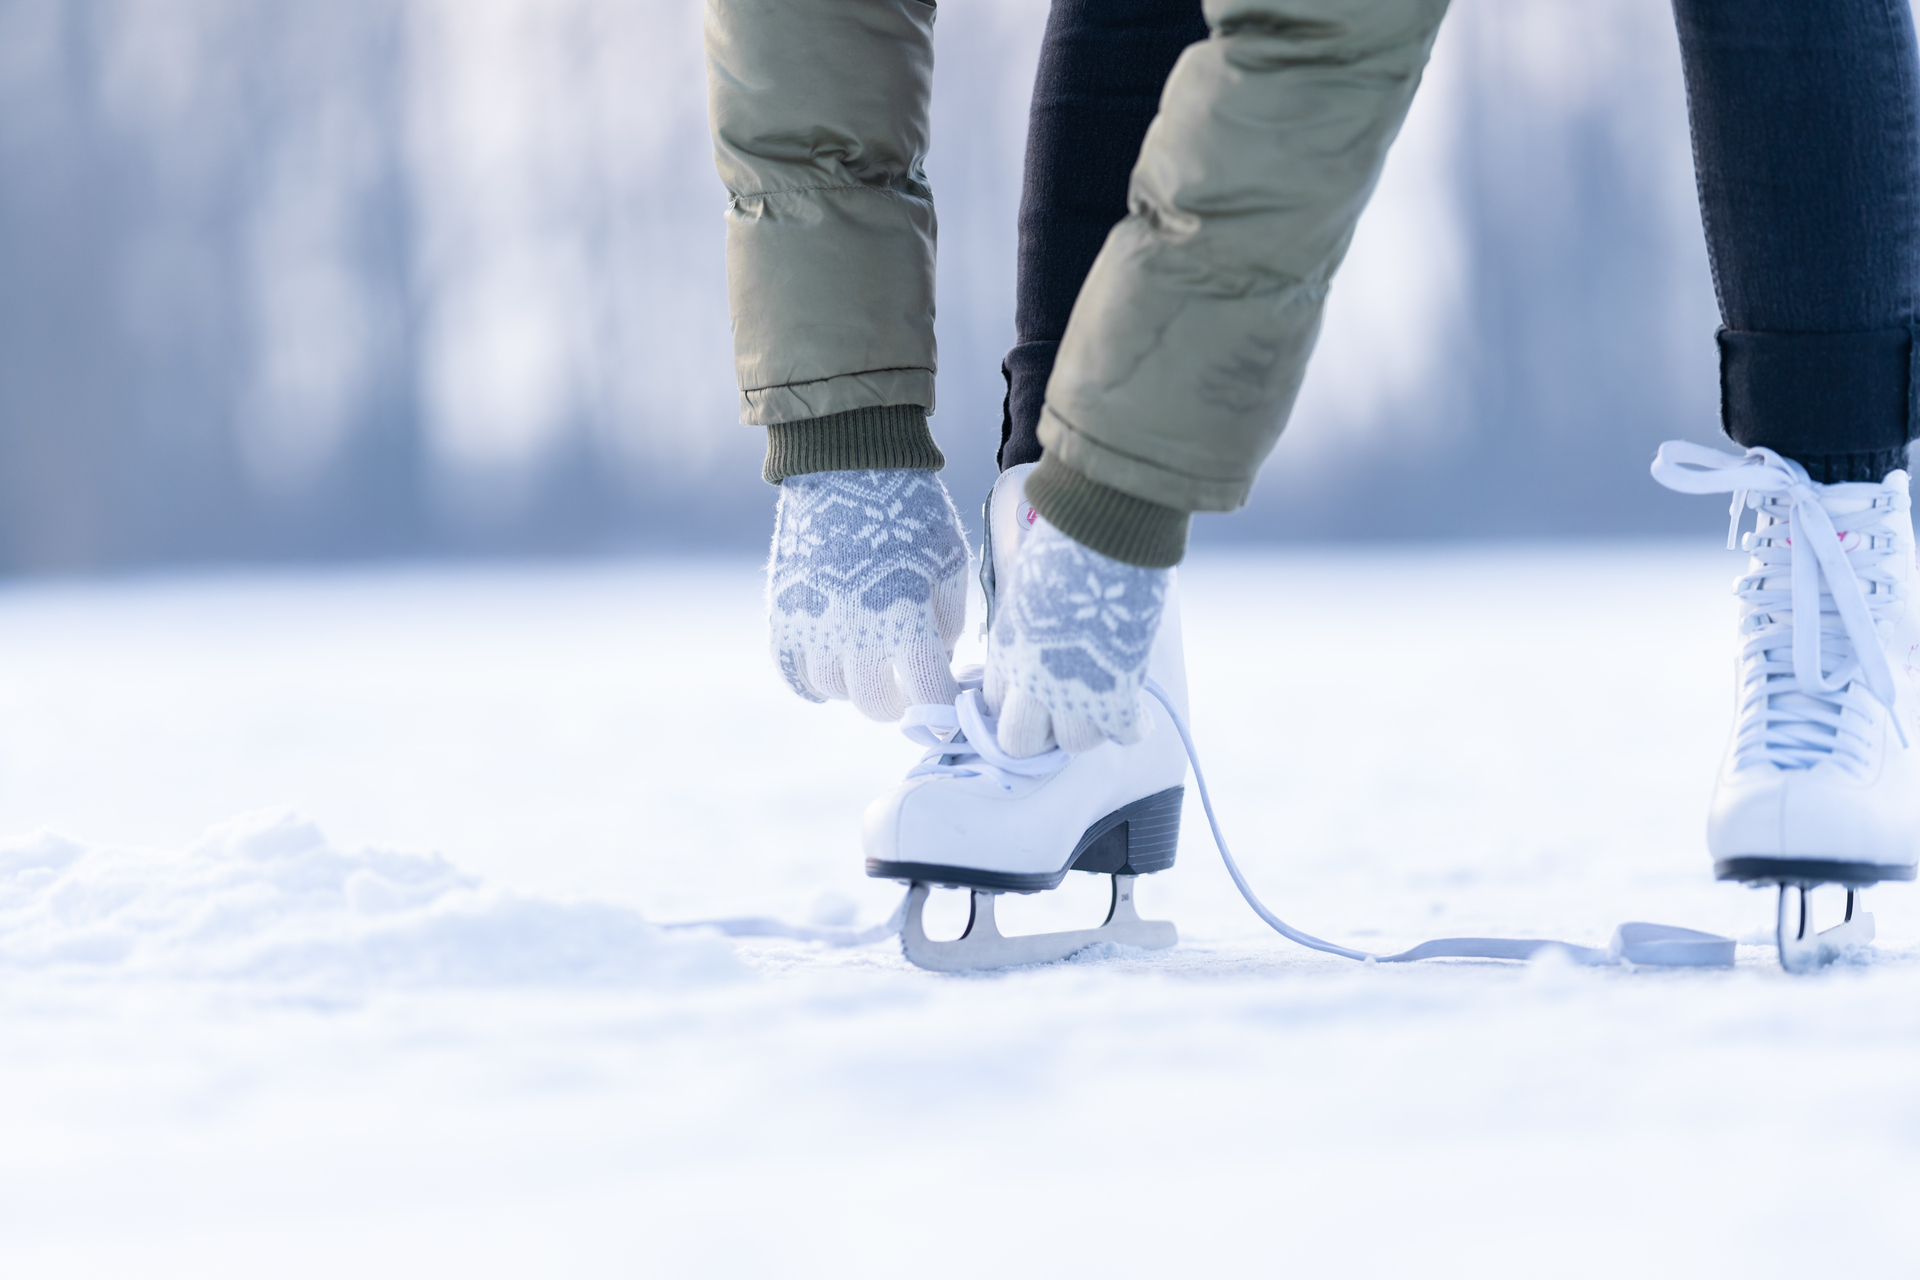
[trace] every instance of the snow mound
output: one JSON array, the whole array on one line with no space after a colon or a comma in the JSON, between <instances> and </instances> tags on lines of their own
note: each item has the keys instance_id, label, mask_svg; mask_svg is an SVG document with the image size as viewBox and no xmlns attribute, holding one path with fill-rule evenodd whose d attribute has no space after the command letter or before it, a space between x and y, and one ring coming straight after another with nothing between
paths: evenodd
<instances>
[{"instance_id":1,"label":"snow mound","mask_svg":"<svg viewBox=\"0 0 1920 1280\"><path fill-rule=\"evenodd\" d=\"M447 987L660 985L723 978L739 971L730 950L712 940L668 938L629 910L604 904L548 902L488 886L436 855L334 847L311 821L283 811L259 811L219 824L184 852L92 846L47 830L0 842L0 972L241 982L343 994L384 987Z\"/></svg>"}]
</instances>

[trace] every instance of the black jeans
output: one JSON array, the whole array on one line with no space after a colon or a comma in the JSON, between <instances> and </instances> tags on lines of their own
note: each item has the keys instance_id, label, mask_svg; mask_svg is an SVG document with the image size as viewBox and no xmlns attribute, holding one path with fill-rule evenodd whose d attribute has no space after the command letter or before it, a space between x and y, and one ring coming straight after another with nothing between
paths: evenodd
<instances>
[{"instance_id":1,"label":"black jeans","mask_svg":"<svg viewBox=\"0 0 1920 1280\"><path fill-rule=\"evenodd\" d=\"M1037 429L1046 386L1076 296L1109 231L1125 215L1129 177L1165 81L1182 49L1209 36L1198 0L1053 0L1042 44L1031 109L1020 212L1014 346L1002 363L1007 385L999 460L1002 469L1041 458Z\"/></svg>"},{"instance_id":2,"label":"black jeans","mask_svg":"<svg viewBox=\"0 0 1920 1280\"><path fill-rule=\"evenodd\" d=\"M1723 324L1720 338L1723 426L1737 444L1767 446L1804 463L1817 481L1874 480L1905 463L1906 443L1913 438L1915 319L1920 310L1920 62L1908 0L1673 0L1686 78L1702 212Z\"/></svg>"},{"instance_id":3,"label":"black jeans","mask_svg":"<svg viewBox=\"0 0 1920 1280\"><path fill-rule=\"evenodd\" d=\"M1816 481L1875 480L1906 463L1906 443L1914 437L1920 297L1920 62L1908 0L1673 0L1682 53L1701 205L1723 326L1719 335L1724 429L1739 445L1766 446L1804 463ZM1125 214L1126 182L1166 76L1183 47L1207 35L1197 0L1053 0L1035 85L1021 209L1015 344L1002 366L1008 385L999 458L1002 468L1040 458L1037 428L1046 383L1077 292L1110 228Z\"/></svg>"}]
</instances>

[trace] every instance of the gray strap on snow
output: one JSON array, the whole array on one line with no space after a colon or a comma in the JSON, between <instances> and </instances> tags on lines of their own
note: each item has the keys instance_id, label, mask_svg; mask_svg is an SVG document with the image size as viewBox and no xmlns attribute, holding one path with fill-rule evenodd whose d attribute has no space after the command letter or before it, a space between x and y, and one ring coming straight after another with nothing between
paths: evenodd
<instances>
[{"instance_id":1,"label":"gray strap on snow","mask_svg":"<svg viewBox=\"0 0 1920 1280\"><path fill-rule=\"evenodd\" d=\"M1577 964L1596 966L1616 965L1625 962L1637 965L1700 967L1724 966L1733 964L1734 940L1722 936L1681 927L1631 921L1618 927L1607 949L1587 947L1547 939L1453 938L1431 940L1394 955L1367 957L1379 963L1393 963L1433 958L1481 958L1525 960L1546 949L1558 949Z\"/></svg>"}]
</instances>

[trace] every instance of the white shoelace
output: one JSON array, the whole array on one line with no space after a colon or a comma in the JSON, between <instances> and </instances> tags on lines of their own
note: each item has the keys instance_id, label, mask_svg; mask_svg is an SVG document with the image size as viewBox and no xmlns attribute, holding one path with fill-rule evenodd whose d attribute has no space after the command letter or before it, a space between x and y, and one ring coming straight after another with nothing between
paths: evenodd
<instances>
[{"instance_id":1,"label":"white shoelace","mask_svg":"<svg viewBox=\"0 0 1920 1280\"><path fill-rule=\"evenodd\" d=\"M1765 759L1780 768L1808 768L1834 758L1853 768L1866 764L1873 713L1868 698L1885 708L1904 747L1908 739L1895 709L1896 688L1878 628L1881 613L1902 598L1891 568L1898 544L1886 520L1907 510L1908 502L1896 494L1880 495L1848 521L1855 527L1839 532L1803 467L1763 447L1741 456L1677 440L1662 445L1651 469L1657 482L1680 493L1732 493L1728 547L1739 550L1738 523L1748 505L1761 513L1743 544L1759 564L1735 584L1743 606L1742 701L1735 746L1743 762Z\"/></svg>"},{"instance_id":2,"label":"white shoelace","mask_svg":"<svg viewBox=\"0 0 1920 1280\"><path fill-rule=\"evenodd\" d=\"M926 775L987 776L997 779L1004 788L1011 788L1013 778L1047 776L1062 769L1072 757L1058 746L1032 757L1013 757L1001 750L997 738L997 721L987 710L982 692L983 669L973 665L958 672L961 693L953 704L914 705L907 710L900 727L907 737L929 748L927 755L906 775L909 779Z\"/></svg>"},{"instance_id":3,"label":"white shoelace","mask_svg":"<svg viewBox=\"0 0 1920 1280\"><path fill-rule=\"evenodd\" d=\"M1731 938L1676 926L1631 922L1619 925L1608 948L1594 948L1552 940L1469 937L1434 939L1395 954L1379 955L1330 943L1288 925L1261 901L1239 868L1222 831L1191 733L1165 689L1149 678L1144 689L1161 704L1180 737L1193 773L1214 842L1231 880L1255 914L1282 936L1307 948L1367 963L1398 963L1433 958L1529 959L1544 949L1558 949L1578 964L1592 966L1634 965L1704 967L1732 965L1735 945ZM1028 759L1009 757L999 750L979 692L979 668L961 672L962 693L952 706L915 706L908 711L902 730L930 751L908 775L947 774L993 777L1009 788L1014 778L1045 776L1064 767L1073 757L1058 748ZM908 897L904 896L887 921L865 928L791 925L769 918L736 918L666 924L667 929L710 928L731 936L764 936L823 942L832 946L859 946L898 935L905 918Z\"/></svg>"}]
</instances>

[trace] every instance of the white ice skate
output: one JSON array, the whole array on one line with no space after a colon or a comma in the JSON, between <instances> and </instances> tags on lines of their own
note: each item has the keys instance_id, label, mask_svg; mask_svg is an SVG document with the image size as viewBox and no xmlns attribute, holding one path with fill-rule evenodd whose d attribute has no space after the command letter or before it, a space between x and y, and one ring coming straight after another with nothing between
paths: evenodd
<instances>
[{"instance_id":1,"label":"white ice skate","mask_svg":"<svg viewBox=\"0 0 1920 1280\"><path fill-rule=\"evenodd\" d=\"M1653 469L1656 480L1683 493L1734 493L1729 548L1745 507L1757 509L1756 528L1744 539L1750 566L1734 587L1742 603L1735 722L1717 780L1708 823L1708 844L1719 879L1778 886L1777 935L1782 966L1795 971L1820 966L1873 939L1873 917L1857 907L1858 890L1884 880L1914 880L1920 860L1920 613L1914 606L1915 552L1907 473L1898 470L1879 483L1814 484L1801 466L1766 449L1750 449L1744 458L1680 441L1663 445ZM1808 893L1825 883L1846 886L1846 919L1833 929L1813 931Z\"/></svg>"},{"instance_id":2,"label":"white ice skate","mask_svg":"<svg viewBox=\"0 0 1920 1280\"><path fill-rule=\"evenodd\" d=\"M976 672L964 672L960 699L951 706L916 706L907 712L907 731L930 750L902 783L875 801L864 816L863 833L868 875L910 883L902 936L906 957L923 968L953 971L1055 961L1100 940L1147 948L1172 947L1178 938L1172 923L1140 920L1132 900L1135 877L1173 865L1188 761L1179 735L1156 700L1144 697L1145 735L1131 746L1110 742L1075 756L1056 748L1038 756L1014 759L1000 750ZM1112 906L1102 927L1061 933L1011 937L999 934L994 917L994 895L1043 891L1058 886L1070 870L1109 874L1113 882ZM1023 498L1028 465L1003 472L989 500L982 575L991 614L997 584L1007 583L1015 553L1034 516ZM1186 688L1177 599L1170 586L1147 672L1185 714ZM967 931L954 942L926 938L921 916L931 885L970 889L973 906Z\"/></svg>"}]
</instances>

